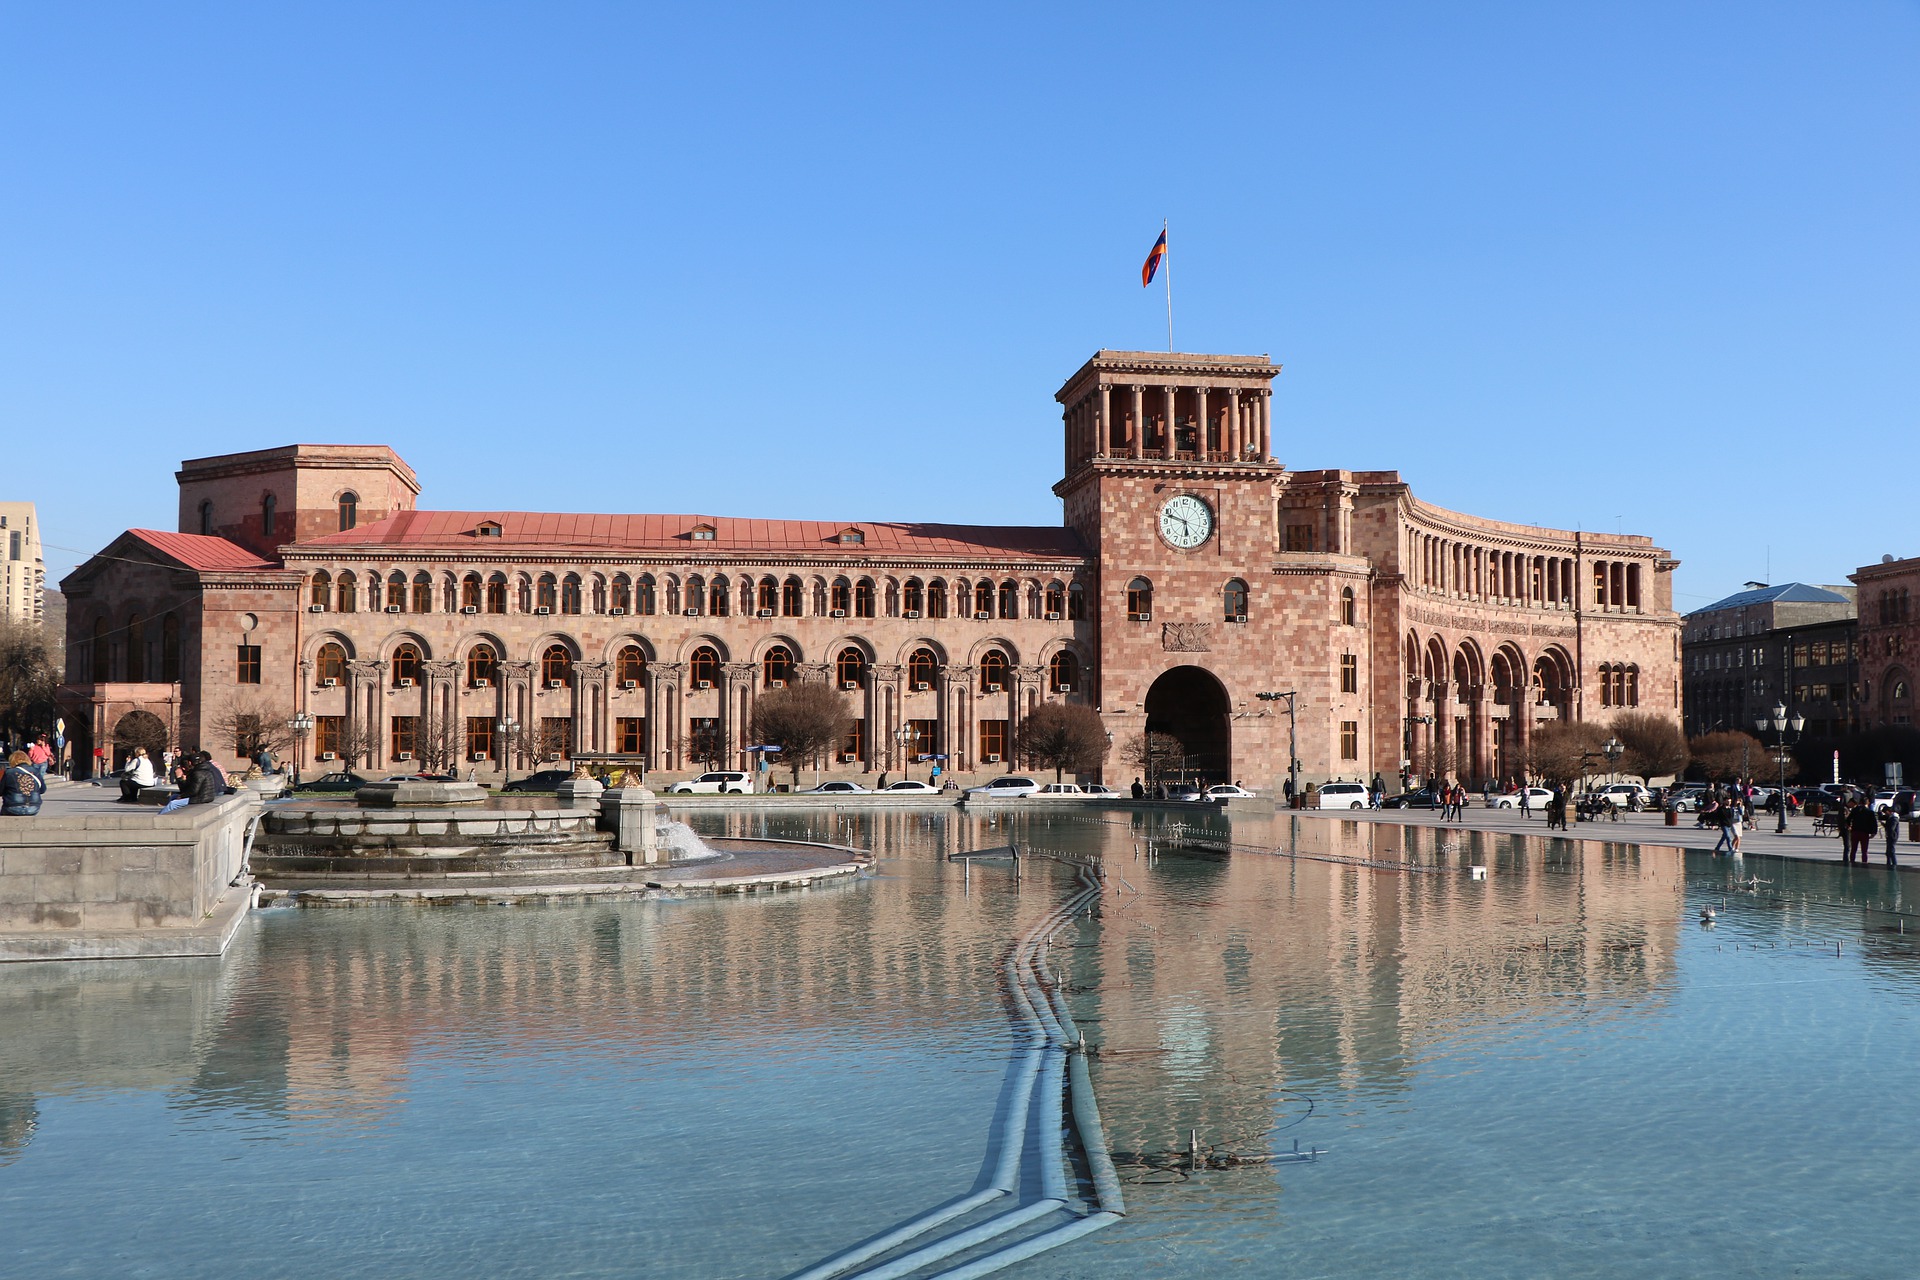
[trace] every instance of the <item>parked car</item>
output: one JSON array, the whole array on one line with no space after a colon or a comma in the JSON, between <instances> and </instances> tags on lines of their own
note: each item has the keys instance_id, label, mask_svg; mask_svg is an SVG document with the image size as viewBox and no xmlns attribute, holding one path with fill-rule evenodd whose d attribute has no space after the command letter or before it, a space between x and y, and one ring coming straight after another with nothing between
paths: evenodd
<instances>
[{"instance_id":1,"label":"parked car","mask_svg":"<svg viewBox=\"0 0 1920 1280\"><path fill-rule=\"evenodd\" d=\"M560 784L573 776L573 771L568 769L550 769L536 772L526 777L509 781L500 788L504 792L554 792Z\"/></svg>"},{"instance_id":2,"label":"parked car","mask_svg":"<svg viewBox=\"0 0 1920 1280\"><path fill-rule=\"evenodd\" d=\"M1321 809L1365 809L1368 805L1368 789L1363 783L1331 782L1320 786L1317 793L1317 807Z\"/></svg>"},{"instance_id":3,"label":"parked car","mask_svg":"<svg viewBox=\"0 0 1920 1280\"><path fill-rule=\"evenodd\" d=\"M1608 785L1598 790L1599 797L1618 808L1643 809L1650 807L1652 803L1651 792L1643 785L1636 783L1617 783Z\"/></svg>"},{"instance_id":4,"label":"parked car","mask_svg":"<svg viewBox=\"0 0 1920 1280\"><path fill-rule=\"evenodd\" d=\"M1121 794L1109 786L1098 783L1084 784L1084 790L1089 796L1104 797L1117 797Z\"/></svg>"},{"instance_id":5,"label":"parked car","mask_svg":"<svg viewBox=\"0 0 1920 1280\"><path fill-rule=\"evenodd\" d=\"M967 794L987 798L1016 798L1032 796L1041 791L1040 783L1029 777L1008 776L995 779L985 784L967 789Z\"/></svg>"},{"instance_id":6,"label":"parked car","mask_svg":"<svg viewBox=\"0 0 1920 1280\"><path fill-rule=\"evenodd\" d=\"M1078 784L1062 783L1044 784L1037 794L1043 797L1082 797L1086 794Z\"/></svg>"},{"instance_id":7,"label":"parked car","mask_svg":"<svg viewBox=\"0 0 1920 1280\"><path fill-rule=\"evenodd\" d=\"M1218 784L1207 789L1205 795L1208 800L1223 800L1235 798L1253 798L1256 793L1234 784Z\"/></svg>"},{"instance_id":8,"label":"parked car","mask_svg":"<svg viewBox=\"0 0 1920 1280\"><path fill-rule=\"evenodd\" d=\"M1485 807L1497 809L1519 809L1522 805L1522 798L1525 797L1525 807L1530 811L1543 811L1552 798L1552 792L1548 789L1536 787L1529 787L1511 792L1496 794L1485 802Z\"/></svg>"},{"instance_id":9,"label":"parked car","mask_svg":"<svg viewBox=\"0 0 1920 1280\"><path fill-rule=\"evenodd\" d=\"M297 790L310 792L329 793L352 793L368 783L369 779L349 771L335 771L302 783Z\"/></svg>"},{"instance_id":10,"label":"parked car","mask_svg":"<svg viewBox=\"0 0 1920 1280\"><path fill-rule=\"evenodd\" d=\"M1701 807L1708 792L1703 784L1678 784L1669 790L1665 798L1665 807L1671 808L1678 812L1695 812Z\"/></svg>"},{"instance_id":11,"label":"parked car","mask_svg":"<svg viewBox=\"0 0 1920 1280\"><path fill-rule=\"evenodd\" d=\"M705 773L694 779L677 782L667 788L668 794L751 794L755 789L752 775L743 771L714 771Z\"/></svg>"},{"instance_id":12,"label":"parked car","mask_svg":"<svg viewBox=\"0 0 1920 1280\"><path fill-rule=\"evenodd\" d=\"M941 789L929 783L915 780L902 780L890 784L882 789L884 793L897 794L939 794Z\"/></svg>"},{"instance_id":13,"label":"parked car","mask_svg":"<svg viewBox=\"0 0 1920 1280\"><path fill-rule=\"evenodd\" d=\"M1204 797L1204 793L1197 785L1186 783L1167 784L1167 800L1192 803L1201 801Z\"/></svg>"},{"instance_id":14,"label":"parked car","mask_svg":"<svg viewBox=\"0 0 1920 1280\"><path fill-rule=\"evenodd\" d=\"M1416 791L1389 796L1382 800L1381 808L1402 809L1436 809L1442 807L1444 802L1439 792L1432 788L1422 788Z\"/></svg>"},{"instance_id":15,"label":"parked car","mask_svg":"<svg viewBox=\"0 0 1920 1280\"><path fill-rule=\"evenodd\" d=\"M841 780L832 780L822 782L802 794L870 794L869 789L853 782Z\"/></svg>"}]
</instances>

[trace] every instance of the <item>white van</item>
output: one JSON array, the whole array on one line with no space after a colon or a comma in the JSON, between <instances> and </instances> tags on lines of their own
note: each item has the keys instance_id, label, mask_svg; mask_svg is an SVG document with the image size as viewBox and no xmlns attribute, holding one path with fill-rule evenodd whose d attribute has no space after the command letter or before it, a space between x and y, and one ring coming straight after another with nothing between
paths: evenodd
<instances>
[{"instance_id":1,"label":"white van","mask_svg":"<svg viewBox=\"0 0 1920 1280\"><path fill-rule=\"evenodd\" d=\"M1318 790L1318 809L1365 809L1368 805L1368 791L1366 785L1358 782L1334 782L1321 785Z\"/></svg>"}]
</instances>

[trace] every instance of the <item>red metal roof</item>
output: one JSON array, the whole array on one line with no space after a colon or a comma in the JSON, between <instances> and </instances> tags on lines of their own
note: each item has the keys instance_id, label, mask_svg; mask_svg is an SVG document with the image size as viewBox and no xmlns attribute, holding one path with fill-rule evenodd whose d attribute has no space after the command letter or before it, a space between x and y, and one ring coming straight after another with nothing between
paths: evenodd
<instances>
[{"instance_id":1,"label":"red metal roof","mask_svg":"<svg viewBox=\"0 0 1920 1280\"><path fill-rule=\"evenodd\" d=\"M271 561L265 560L225 538L145 529L129 529L127 533L145 542L156 550L195 570L266 569L278 567Z\"/></svg>"},{"instance_id":2,"label":"red metal roof","mask_svg":"<svg viewBox=\"0 0 1920 1280\"><path fill-rule=\"evenodd\" d=\"M1087 552L1072 530L1056 526L974 526L885 522L843 522L749 519L688 515L615 515L570 513L407 511L350 530L309 539L298 544L302 551L321 552L330 547L469 551L494 547L673 553L696 556L706 553L810 553L853 557L907 555L934 558L1027 556L1040 557L1080 557ZM475 532L484 521L500 525L500 536L483 538ZM696 540L690 535L696 527L712 528L713 538ZM862 541L841 542L843 531L858 530Z\"/></svg>"}]
</instances>

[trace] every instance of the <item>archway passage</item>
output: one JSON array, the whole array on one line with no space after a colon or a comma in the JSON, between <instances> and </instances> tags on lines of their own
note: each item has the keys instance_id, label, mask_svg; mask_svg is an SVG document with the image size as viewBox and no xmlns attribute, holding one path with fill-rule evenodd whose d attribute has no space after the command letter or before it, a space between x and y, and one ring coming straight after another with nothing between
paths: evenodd
<instances>
[{"instance_id":1,"label":"archway passage","mask_svg":"<svg viewBox=\"0 0 1920 1280\"><path fill-rule=\"evenodd\" d=\"M131 755L135 746L144 747L156 770L160 768L161 756L168 744L167 725L156 714L143 710L133 710L120 717L113 730L112 768L120 768Z\"/></svg>"},{"instance_id":2,"label":"archway passage","mask_svg":"<svg viewBox=\"0 0 1920 1280\"><path fill-rule=\"evenodd\" d=\"M1225 688L1212 673L1195 666L1180 666L1163 673L1150 687L1145 702L1147 734L1167 734L1180 741L1185 763L1185 776L1188 781L1219 782L1230 781L1231 758L1230 704Z\"/></svg>"}]
</instances>

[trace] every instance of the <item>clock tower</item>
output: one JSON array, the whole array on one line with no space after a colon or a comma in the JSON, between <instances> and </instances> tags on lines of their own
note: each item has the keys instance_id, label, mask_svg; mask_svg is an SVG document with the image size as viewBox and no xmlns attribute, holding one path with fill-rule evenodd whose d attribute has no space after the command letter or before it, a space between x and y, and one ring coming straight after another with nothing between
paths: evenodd
<instances>
[{"instance_id":1,"label":"clock tower","mask_svg":"<svg viewBox=\"0 0 1920 1280\"><path fill-rule=\"evenodd\" d=\"M1256 694L1293 689L1304 681L1276 628L1295 611L1284 597L1292 585L1275 573L1284 472L1271 453L1271 382L1280 370L1266 357L1101 350L1071 376L1055 397L1063 405L1065 475L1053 490L1064 501L1065 521L1086 541L1095 570L1097 606L1087 611L1096 631L1098 682L1093 695L1116 742L1109 777L1139 772L1118 753L1143 732L1170 749L1175 739L1186 771L1213 780L1239 778L1265 789L1285 774L1288 751L1285 715Z\"/></svg>"}]
</instances>

